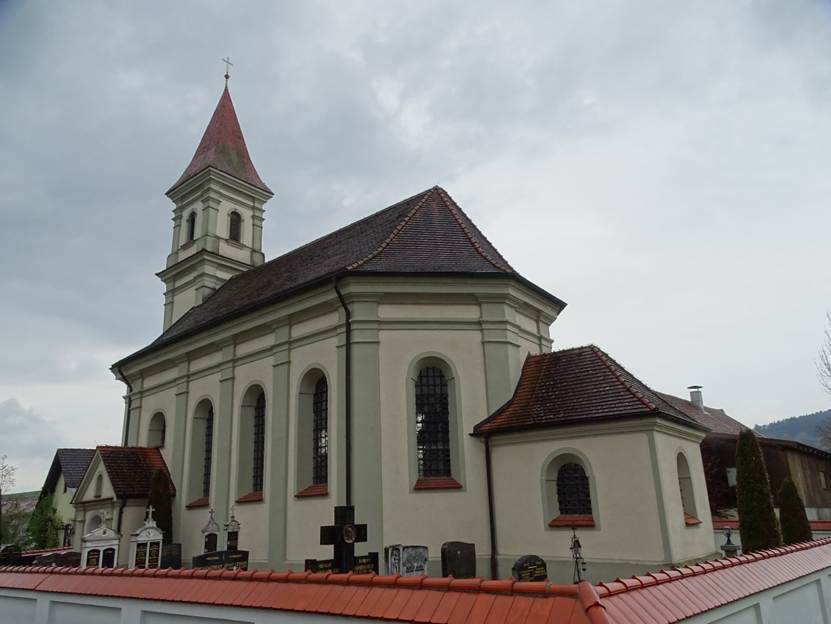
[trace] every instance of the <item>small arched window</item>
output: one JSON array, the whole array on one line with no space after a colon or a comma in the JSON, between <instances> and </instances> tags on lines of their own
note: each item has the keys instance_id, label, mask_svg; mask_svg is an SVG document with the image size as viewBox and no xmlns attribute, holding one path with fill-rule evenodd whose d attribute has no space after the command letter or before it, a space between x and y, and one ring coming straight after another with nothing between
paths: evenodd
<instances>
[{"instance_id":1,"label":"small arched window","mask_svg":"<svg viewBox=\"0 0 831 624\"><path fill-rule=\"evenodd\" d=\"M99 474L96 478L94 488L94 497L99 499L102 495L103 485L103 475Z\"/></svg>"},{"instance_id":2,"label":"small arched window","mask_svg":"<svg viewBox=\"0 0 831 624\"><path fill-rule=\"evenodd\" d=\"M312 481L314 485L326 484L328 480L328 384L325 377L321 377L315 385L313 398L312 469Z\"/></svg>"},{"instance_id":3,"label":"small arched window","mask_svg":"<svg viewBox=\"0 0 831 624\"><path fill-rule=\"evenodd\" d=\"M451 461L448 382L441 369L435 366L426 366L419 371L415 386L416 422L416 455L419 478L440 477L451 477Z\"/></svg>"},{"instance_id":4,"label":"small arched window","mask_svg":"<svg viewBox=\"0 0 831 624\"><path fill-rule=\"evenodd\" d=\"M166 429L165 420L164 416L161 412L157 412L152 417L149 425L148 434L148 447L155 448L160 448L164 446Z\"/></svg>"},{"instance_id":5,"label":"small arched window","mask_svg":"<svg viewBox=\"0 0 831 624\"><path fill-rule=\"evenodd\" d=\"M700 524L697 515L691 474L687 460L684 454L679 452L677 456L677 471L681 501L685 522L688 526Z\"/></svg>"},{"instance_id":6,"label":"small arched window","mask_svg":"<svg viewBox=\"0 0 831 624\"><path fill-rule=\"evenodd\" d=\"M581 464L574 462L569 462L561 465L557 473L557 498L560 515L591 515L592 511L590 490L588 478Z\"/></svg>"},{"instance_id":7,"label":"small arched window","mask_svg":"<svg viewBox=\"0 0 831 624\"><path fill-rule=\"evenodd\" d=\"M188 216L186 221L186 225L187 241L189 242L195 240L196 220L196 216L195 212L191 212Z\"/></svg>"},{"instance_id":8,"label":"small arched window","mask_svg":"<svg viewBox=\"0 0 831 624\"><path fill-rule=\"evenodd\" d=\"M545 514L545 520L551 528L595 527L592 493L593 486L584 459L573 453L562 453L550 461L545 468L543 486Z\"/></svg>"},{"instance_id":9,"label":"small arched window","mask_svg":"<svg viewBox=\"0 0 831 624\"><path fill-rule=\"evenodd\" d=\"M242 219L239 213L234 211L229 214L229 239L236 242L241 242L242 230Z\"/></svg>"}]
</instances>

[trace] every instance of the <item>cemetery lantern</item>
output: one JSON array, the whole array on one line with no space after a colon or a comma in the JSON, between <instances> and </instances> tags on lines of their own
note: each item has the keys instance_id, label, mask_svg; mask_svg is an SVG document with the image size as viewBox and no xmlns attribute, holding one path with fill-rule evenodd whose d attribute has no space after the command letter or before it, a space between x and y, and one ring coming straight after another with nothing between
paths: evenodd
<instances>
[{"instance_id":1,"label":"cemetery lantern","mask_svg":"<svg viewBox=\"0 0 831 624\"><path fill-rule=\"evenodd\" d=\"M230 511L230 521L223 526L226 532L226 550L233 551L239 550L239 538L240 524L235 518L233 506Z\"/></svg>"},{"instance_id":2,"label":"cemetery lantern","mask_svg":"<svg viewBox=\"0 0 831 624\"><path fill-rule=\"evenodd\" d=\"M202 531L203 537L203 553L214 552L218 551L218 539L220 528L214 517L215 513L213 509L209 509L209 519Z\"/></svg>"}]
</instances>

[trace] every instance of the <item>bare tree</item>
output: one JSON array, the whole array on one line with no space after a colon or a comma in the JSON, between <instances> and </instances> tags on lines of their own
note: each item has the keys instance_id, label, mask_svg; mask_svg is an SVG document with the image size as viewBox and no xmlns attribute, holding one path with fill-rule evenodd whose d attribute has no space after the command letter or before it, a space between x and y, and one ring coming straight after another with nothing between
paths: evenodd
<instances>
[{"instance_id":1,"label":"bare tree","mask_svg":"<svg viewBox=\"0 0 831 624\"><path fill-rule=\"evenodd\" d=\"M3 454L0 458L0 537L3 534L2 529L2 494L13 486L15 482L14 473L15 475L16 467L7 462L7 456Z\"/></svg>"},{"instance_id":2,"label":"bare tree","mask_svg":"<svg viewBox=\"0 0 831 624\"><path fill-rule=\"evenodd\" d=\"M827 322L824 334L824 340L819 352L817 364L818 375L822 385L827 392L831 395L831 313L827 313Z\"/></svg>"}]
</instances>

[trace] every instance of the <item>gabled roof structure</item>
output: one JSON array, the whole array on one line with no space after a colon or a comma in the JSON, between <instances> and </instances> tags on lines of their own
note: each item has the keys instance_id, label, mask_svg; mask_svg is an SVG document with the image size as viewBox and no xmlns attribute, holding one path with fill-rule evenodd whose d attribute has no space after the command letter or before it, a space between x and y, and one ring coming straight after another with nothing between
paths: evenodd
<instances>
[{"instance_id":1,"label":"gabled roof structure","mask_svg":"<svg viewBox=\"0 0 831 624\"><path fill-rule=\"evenodd\" d=\"M513 397L492 415L474 427L474 434L480 435L534 428L576 424L593 421L645 416L657 416L679 422L697 429L707 428L671 405L621 366L606 353L593 344L539 355L528 355Z\"/></svg>"},{"instance_id":2,"label":"gabled roof structure","mask_svg":"<svg viewBox=\"0 0 831 624\"><path fill-rule=\"evenodd\" d=\"M509 276L521 282L562 309L565 303L520 276L488 240L444 189L435 186L263 264L232 277L205 301L187 312L150 345L114 365L119 366L136 357L234 317L276 302L302 290L345 275L420 275Z\"/></svg>"},{"instance_id":3,"label":"gabled roof structure","mask_svg":"<svg viewBox=\"0 0 831 624\"><path fill-rule=\"evenodd\" d=\"M270 189L260 178L251 160L248 151L227 85L226 85L215 110L191 161L176 183L168 190L168 194L188 180L208 168L213 168L252 185L271 194Z\"/></svg>"},{"instance_id":4,"label":"gabled roof structure","mask_svg":"<svg viewBox=\"0 0 831 624\"><path fill-rule=\"evenodd\" d=\"M44 484L41 495L52 493L57 485L58 479L62 474L68 488L74 488L78 487L95 452L95 449L62 448L64 449L57 449Z\"/></svg>"},{"instance_id":5,"label":"gabled roof structure","mask_svg":"<svg viewBox=\"0 0 831 624\"><path fill-rule=\"evenodd\" d=\"M669 394L658 392L657 394L663 399L677 409L706 427L714 434L739 435L746 426L729 416L723 409L704 406L703 410L695 406L691 401Z\"/></svg>"},{"instance_id":6,"label":"gabled roof structure","mask_svg":"<svg viewBox=\"0 0 831 624\"><path fill-rule=\"evenodd\" d=\"M116 497L120 499L137 498L146 498L149 493L153 474L156 470L160 470L166 475L170 494L175 495L176 490L167 466L158 448L113 446L99 446L95 449L102 461Z\"/></svg>"}]
</instances>

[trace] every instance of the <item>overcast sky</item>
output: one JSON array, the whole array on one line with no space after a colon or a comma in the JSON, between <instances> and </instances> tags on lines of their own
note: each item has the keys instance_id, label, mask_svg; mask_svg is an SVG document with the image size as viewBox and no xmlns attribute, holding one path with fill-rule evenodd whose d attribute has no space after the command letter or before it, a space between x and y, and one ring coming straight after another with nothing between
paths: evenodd
<instances>
[{"instance_id":1,"label":"overcast sky","mask_svg":"<svg viewBox=\"0 0 831 624\"><path fill-rule=\"evenodd\" d=\"M214 3L20 2L0 1L0 451L19 467L17 490L39 489L55 448L120 442L124 387L109 372L109 364L151 341L161 332L163 289L157 277L170 246L172 205L163 195L188 163L221 93L224 55L233 59L231 92L255 165L276 196L267 204L264 243L269 258L435 184L444 186L518 271L570 304L551 329L557 348L595 342L653 388L685 396L687 384L704 384L705 400L750 425L831 407L816 378L815 361L831 299L829 268L831 220L831 2L785 2L383 2Z\"/></svg>"}]
</instances>

